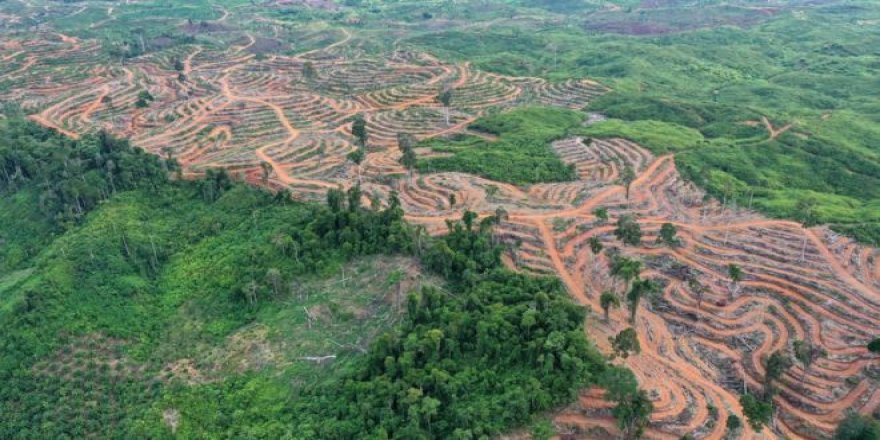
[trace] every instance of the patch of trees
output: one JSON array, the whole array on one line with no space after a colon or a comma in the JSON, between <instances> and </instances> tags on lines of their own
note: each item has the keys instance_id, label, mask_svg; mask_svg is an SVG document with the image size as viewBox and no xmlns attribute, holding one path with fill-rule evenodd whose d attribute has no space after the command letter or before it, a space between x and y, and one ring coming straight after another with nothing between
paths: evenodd
<instances>
[{"instance_id":1,"label":"patch of trees","mask_svg":"<svg viewBox=\"0 0 880 440\"><path fill-rule=\"evenodd\" d=\"M570 400L581 386L595 383L608 367L605 361L583 336L584 310L569 301L563 288L557 279L531 277L509 272L500 267L500 247L492 241L491 226L495 219L489 217L477 223L475 214L466 212L461 222L450 222L448 235L434 240L422 260L427 268L445 275L453 281L451 291L428 287L408 297L406 319L403 326L375 341L358 372L339 385L316 389L297 404L295 413L315 417L308 435L318 438L396 438L417 439L440 438L479 438L496 434L529 421L532 415ZM637 393L627 384L628 395Z\"/></svg>"},{"instance_id":2,"label":"patch of trees","mask_svg":"<svg viewBox=\"0 0 880 440\"><path fill-rule=\"evenodd\" d=\"M876 440L880 439L880 422L868 416L861 415L852 411L840 424L834 435L834 440Z\"/></svg>"},{"instance_id":3,"label":"patch of trees","mask_svg":"<svg viewBox=\"0 0 880 440\"><path fill-rule=\"evenodd\" d=\"M0 122L0 137L5 141L0 144L0 193L8 194L24 187L36 189L39 193L39 205L46 218L58 226L68 226L77 222L100 203L116 193L136 189L154 189L166 182L168 170L177 165L172 161L164 161L133 146L127 140L115 138L104 130L75 141L33 123L19 119L11 119Z\"/></svg>"}]
</instances>

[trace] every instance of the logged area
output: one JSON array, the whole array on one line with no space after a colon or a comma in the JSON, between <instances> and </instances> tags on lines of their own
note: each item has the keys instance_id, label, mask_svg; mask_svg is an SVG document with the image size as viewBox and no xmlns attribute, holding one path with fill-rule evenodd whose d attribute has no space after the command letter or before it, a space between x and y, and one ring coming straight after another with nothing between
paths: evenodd
<instances>
[{"instance_id":1,"label":"logged area","mask_svg":"<svg viewBox=\"0 0 880 440\"><path fill-rule=\"evenodd\" d=\"M880 196L880 7L869 1L459 1L83 1L0 0L0 355L0 437L7 438L636 439L880 439Z\"/></svg>"}]
</instances>

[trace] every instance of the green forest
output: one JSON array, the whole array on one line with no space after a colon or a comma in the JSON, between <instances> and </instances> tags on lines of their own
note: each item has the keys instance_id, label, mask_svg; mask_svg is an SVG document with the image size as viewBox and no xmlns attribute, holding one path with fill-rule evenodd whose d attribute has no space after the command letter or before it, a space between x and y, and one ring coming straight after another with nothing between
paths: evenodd
<instances>
[{"instance_id":1,"label":"green forest","mask_svg":"<svg viewBox=\"0 0 880 440\"><path fill-rule=\"evenodd\" d=\"M168 180L176 166L104 133L74 141L20 119L0 121L2 179L2 211L2 230L5 256L0 278L0 376L5 384L0 395L2 438L461 438L485 438L533 422L534 416L573 399L578 390L605 377L627 377L628 372L612 366L587 342L582 328L586 311L572 303L558 280L511 273L500 265L501 248L490 235L496 218L465 213L461 221L449 223L449 234L434 239L405 223L396 201L378 211L361 206L359 190L329 192L326 205L301 203L233 182L222 170L192 182ZM404 293L398 312L381 298L358 298L358 291L301 293L312 281L337 277L350 263L368 255L412 257L439 281ZM293 320L299 320L301 345L277 354L280 359L240 371L218 370L199 381L170 373L165 367L179 359L195 357L257 326L269 327L269 336L295 330ZM342 357L326 367L299 359L305 349L328 349L328 339L342 346ZM301 310L318 305L334 314L326 329L305 332ZM379 308L386 321L360 322L353 309L359 304ZM614 395L621 403L638 395L634 380L618 379L629 388ZM353 333L375 335L364 348ZM391 272L385 282L393 285L401 276Z\"/></svg>"}]
</instances>

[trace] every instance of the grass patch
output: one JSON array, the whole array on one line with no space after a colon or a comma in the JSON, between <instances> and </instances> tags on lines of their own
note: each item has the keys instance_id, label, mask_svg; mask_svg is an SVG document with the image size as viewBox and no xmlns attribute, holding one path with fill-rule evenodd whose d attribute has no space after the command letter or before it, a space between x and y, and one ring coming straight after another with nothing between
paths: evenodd
<instances>
[{"instance_id":1,"label":"grass patch","mask_svg":"<svg viewBox=\"0 0 880 440\"><path fill-rule=\"evenodd\" d=\"M419 160L418 167L422 172L458 171L476 174L490 179L517 184L569 181L577 178L574 169L561 161L551 148L550 143L566 136L583 121L584 116L582 112L555 108L532 107L518 109L482 118L472 124L469 128L498 136L497 140L492 141L471 135L459 136L448 139L433 139L420 143L421 147L430 147L434 152L451 153L451 156Z\"/></svg>"},{"instance_id":2,"label":"grass patch","mask_svg":"<svg viewBox=\"0 0 880 440\"><path fill-rule=\"evenodd\" d=\"M576 130L575 134L601 138L618 137L627 139L640 144L656 154L662 154L680 151L696 147L705 142L701 133L697 130L671 123L656 121L625 121L617 119L609 119Z\"/></svg>"}]
</instances>

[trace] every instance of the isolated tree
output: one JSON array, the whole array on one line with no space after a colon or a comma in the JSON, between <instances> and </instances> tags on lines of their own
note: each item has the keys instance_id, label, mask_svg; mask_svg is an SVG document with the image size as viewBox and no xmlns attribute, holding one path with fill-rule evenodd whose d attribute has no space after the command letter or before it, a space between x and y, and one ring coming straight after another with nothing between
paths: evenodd
<instances>
[{"instance_id":1,"label":"isolated tree","mask_svg":"<svg viewBox=\"0 0 880 440\"><path fill-rule=\"evenodd\" d=\"M400 159L400 163L411 173L415 168L417 164L417 158L415 152L411 149L407 149L403 154Z\"/></svg>"},{"instance_id":2,"label":"isolated tree","mask_svg":"<svg viewBox=\"0 0 880 440\"><path fill-rule=\"evenodd\" d=\"M137 98L140 100L149 101L153 101L155 98L146 90L142 90L138 93Z\"/></svg>"},{"instance_id":3,"label":"isolated tree","mask_svg":"<svg viewBox=\"0 0 880 440\"><path fill-rule=\"evenodd\" d=\"M448 126L450 125L450 121L449 108L451 104L452 98L452 90L448 88L444 88L437 97L437 101L443 105L444 109L446 124Z\"/></svg>"},{"instance_id":4,"label":"isolated tree","mask_svg":"<svg viewBox=\"0 0 880 440\"><path fill-rule=\"evenodd\" d=\"M634 328L630 327L620 332L614 337L609 339L615 356L619 356L625 359L631 354L636 354L640 353L640 345L637 333Z\"/></svg>"},{"instance_id":5,"label":"isolated tree","mask_svg":"<svg viewBox=\"0 0 880 440\"><path fill-rule=\"evenodd\" d=\"M448 196L448 200L450 207L454 207L455 206L457 201L456 199L456 195L453 193L452 193Z\"/></svg>"},{"instance_id":6,"label":"isolated tree","mask_svg":"<svg viewBox=\"0 0 880 440\"><path fill-rule=\"evenodd\" d=\"M697 307L699 311L701 308L705 292L708 289L694 277L688 279L688 285L692 292L696 295L697 299Z\"/></svg>"},{"instance_id":7,"label":"isolated tree","mask_svg":"<svg viewBox=\"0 0 880 440\"><path fill-rule=\"evenodd\" d=\"M142 90L137 94L137 99L135 103L135 107L140 108L144 108L148 106L150 102L154 101L154 97L146 90Z\"/></svg>"},{"instance_id":8,"label":"isolated tree","mask_svg":"<svg viewBox=\"0 0 880 440\"><path fill-rule=\"evenodd\" d=\"M398 133L397 138L398 148L402 153L406 151L414 148L417 142L416 138L412 134L406 133Z\"/></svg>"},{"instance_id":9,"label":"isolated tree","mask_svg":"<svg viewBox=\"0 0 880 440\"><path fill-rule=\"evenodd\" d=\"M609 218L608 208L598 208L594 210L593 214L597 217L597 221L600 225L608 222Z\"/></svg>"},{"instance_id":10,"label":"isolated tree","mask_svg":"<svg viewBox=\"0 0 880 440\"><path fill-rule=\"evenodd\" d=\"M678 246L680 241L677 237L677 228L671 223L663 223L659 232L657 240L658 243L662 243L669 247L674 247Z\"/></svg>"},{"instance_id":11,"label":"isolated tree","mask_svg":"<svg viewBox=\"0 0 880 440\"><path fill-rule=\"evenodd\" d=\"M401 133L397 135L398 146L402 154L401 155L400 162L408 171L411 176L417 164L417 157L414 148L416 141L412 135L405 133Z\"/></svg>"},{"instance_id":12,"label":"isolated tree","mask_svg":"<svg viewBox=\"0 0 880 440\"><path fill-rule=\"evenodd\" d=\"M628 200L630 195L630 191L631 185L636 179L636 175L634 170L630 164L626 164L622 170L620 178L625 187L626 191L626 199Z\"/></svg>"},{"instance_id":13,"label":"isolated tree","mask_svg":"<svg viewBox=\"0 0 880 440\"><path fill-rule=\"evenodd\" d=\"M591 251L593 255L598 255L602 251L604 247L600 239L595 236L591 236L588 241Z\"/></svg>"},{"instance_id":14,"label":"isolated tree","mask_svg":"<svg viewBox=\"0 0 880 440\"><path fill-rule=\"evenodd\" d=\"M875 353L880 353L880 337L874 339L867 344L867 348L870 352Z\"/></svg>"},{"instance_id":15,"label":"isolated tree","mask_svg":"<svg viewBox=\"0 0 880 440\"><path fill-rule=\"evenodd\" d=\"M600 305L603 310L604 314L604 318L606 322L609 321L611 308L619 308L621 304L619 297L614 292L610 291L606 291L601 294L600 299Z\"/></svg>"},{"instance_id":16,"label":"isolated tree","mask_svg":"<svg viewBox=\"0 0 880 440\"><path fill-rule=\"evenodd\" d=\"M801 340L797 340L793 342L793 350L795 359L802 365L802 373L801 382L805 381L805 377L808 373L811 366L815 361L827 355L826 351L820 347L814 345L809 342Z\"/></svg>"},{"instance_id":17,"label":"isolated tree","mask_svg":"<svg viewBox=\"0 0 880 440\"><path fill-rule=\"evenodd\" d=\"M261 179L264 186L269 184L268 183L272 168L271 164L265 161L260 162L260 167L262 172Z\"/></svg>"},{"instance_id":18,"label":"isolated tree","mask_svg":"<svg viewBox=\"0 0 880 440\"><path fill-rule=\"evenodd\" d=\"M366 121L362 115L357 115L354 119L352 125L352 135L357 139L358 143L361 148L366 148L368 139L368 135Z\"/></svg>"},{"instance_id":19,"label":"isolated tree","mask_svg":"<svg viewBox=\"0 0 880 440\"><path fill-rule=\"evenodd\" d=\"M737 415L733 414L729 414L726 424L726 427L729 433L734 433L740 429L742 425L742 421Z\"/></svg>"},{"instance_id":20,"label":"isolated tree","mask_svg":"<svg viewBox=\"0 0 880 440\"><path fill-rule=\"evenodd\" d=\"M775 392L775 383L792 365L792 360L781 351L776 351L769 356L765 362L764 393L764 400L768 402L772 402L772 397Z\"/></svg>"},{"instance_id":21,"label":"isolated tree","mask_svg":"<svg viewBox=\"0 0 880 440\"><path fill-rule=\"evenodd\" d=\"M618 278L624 281L624 290L628 289L630 282L638 277L642 267L641 261L617 255L611 258L610 263L610 272L613 277Z\"/></svg>"},{"instance_id":22,"label":"isolated tree","mask_svg":"<svg viewBox=\"0 0 880 440\"><path fill-rule=\"evenodd\" d=\"M112 109L113 107L113 100L111 96L109 95L104 95L101 99L101 103L106 105L107 107Z\"/></svg>"},{"instance_id":23,"label":"isolated tree","mask_svg":"<svg viewBox=\"0 0 880 440\"><path fill-rule=\"evenodd\" d=\"M734 295L738 289L738 284L743 278L743 270L737 265L732 263L728 265L728 275L731 281L732 285Z\"/></svg>"},{"instance_id":24,"label":"isolated tree","mask_svg":"<svg viewBox=\"0 0 880 440\"><path fill-rule=\"evenodd\" d=\"M366 156L363 148L357 148L356 150L351 152L346 156L348 160L355 164L357 168L357 172L358 180L360 180L360 166Z\"/></svg>"},{"instance_id":25,"label":"isolated tree","mask_svg":"<svg viewBox=\"0 0 880 440\"><path fill-rule=\"evenodd\" d=\"M618 218L616 229L614 231L614 235L625 244L633 246L640 246L642 233L640 226L632 215L624 215Z\"/></svg>"},{"instance_id":26,"label":"isolated tree","mask_svg":"<svg viewBox=\"0 0 880 440\"><path fill-rule=\"evenodd\" d=\"M771 403L765 401L757 398L751 394L745 394L741 396L740 401L744 414L751 428L757 432L761 432L766 424L770 422L773 410Z\"/></svg>"},{"instance_id":27,"label":"isolated tree","mask_svg":"<svg viewBox=\"0 0 880 440\"><path fill-rule=\"evenodd\" d=\"M175 71L181 72L183 71L185 67L184 65L179 58L174 58L173 63L173 67Z\"/></svg>"},{"instance_id":28,"label":"isolated tree","mask_svg":"<svg viewBox=\"0 0 880 440\"><path fill-rule=\"evenodd\" d=\"M303 68L302 72L303 78L308 81L312 81L317 78L317 72L315 68L313 62L308 61L303 64Z\"/></svg>"},{"instance_id":29,"label":"isolated tree","mask_svg":"<svg viewBox=\"0 0 880 440\"><path fill-rule=\"evenodd\" d=\"M627 299L629 303L630 311L630 322L633 326L635 323L638 307L642 298L659 292L661 286L651 279L638 279L633 282L627 295Z\"/></svg>"}]
</instances>

